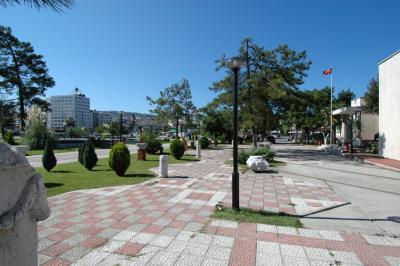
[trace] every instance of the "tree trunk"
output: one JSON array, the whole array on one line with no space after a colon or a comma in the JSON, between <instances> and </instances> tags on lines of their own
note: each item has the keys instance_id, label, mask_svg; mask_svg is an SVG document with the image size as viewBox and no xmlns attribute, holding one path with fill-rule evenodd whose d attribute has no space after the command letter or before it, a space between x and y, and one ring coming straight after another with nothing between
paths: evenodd
<instances>
[{"instance_id":1,"label":"tree trunk","mask_svg":"<svg viewBox=\"0 0 400 266\"><path fill-rule=\"evenodd\" d=\"M176 138L179 139L179 118L176 118Z\"/></svg>"},{"instance_id":2,"label":"tree trunk","mask_svg":"<svg viewBox=\"0 0 400 266\"><path fill-rule=\"evenodd\" d=\"M254 129L252 129L253 146L256 147L257 147L257 131Z\"/></svg>"},{"instance_id":3,"label":"tree trunk","mask_svg":"<svg viewBox=\"0 0 400 266\"><path fill-rule=\"evenodd\" d=\"M20 129L23 131L25 127L25 120L24 122L25 114L24 101L23 97L22 88L20 88L19 91L19 103L20 119Z\"/></svg>"}]
</instances>

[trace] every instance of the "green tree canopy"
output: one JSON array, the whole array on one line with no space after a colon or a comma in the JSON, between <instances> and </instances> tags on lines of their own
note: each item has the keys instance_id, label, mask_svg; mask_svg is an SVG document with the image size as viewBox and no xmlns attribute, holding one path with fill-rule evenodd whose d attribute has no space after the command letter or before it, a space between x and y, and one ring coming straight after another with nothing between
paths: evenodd
<instances>
[{"instance_id":1,"label":"green tree canopy","mask_svg":"<svg viewBox=\"0 0 400 266\"><path fill-rule=\"evenodd\" d=\"M371 79L367 87L367 91L364 96L365 98L367 110L371 112L379 113L379 84L378 80L373 78L374 79Z\"/></svg>"},{"instance_id":2,"label":"green tree canopy","mask_svg":"<svg viewBox=\"0 0 400 266\"><path fill-rule=\"evenodd\" d=\"M351 106L351 101L355 98L355 94L349 89L345 90L342 90L342 91L338 93L337 97L334 102L333 104L335 109L336 108L347 107Z\"/></svg>"},{"instance_id":3,"label":"green tree canopy","mask_svg":"<svg viewBox=\"0 0 400 266\"><path fill-rule=\"evenodd\" d=\"M11 6L23 4L27 5L31 7L40 8L44 7L45 8L49 8L59 12L60 11L65 8L71 8L74 2L73 0L0 0L0 6L6 7Z\"/></svg>"},{"instance_id":4,"label":"green tree canopy","mask_svg":"<svg viewBox=\"0 0 400 266\"><path fill-rule=\"evenodd\" d=\"M190 116L196 109L192 101L192 96L188 80L184 79L179 83L175 83L161 91L158 99L154 99L147 97L148 102L153 106L156 107L150 111L157 116L158 120L161 121L174 120L176 127L176 136L180 135L179 134L179 125L180 119L185 118L187 122L191 120Z\"/></svg>"},{"instance_id":5,"label":"green tree canopy","mask_svg":"<svg viewBox=\"0 0 400 266\"><path fill-rule=\"evenodd\" d=\"M271 50L268 50L256 44L250 39L244 39L239 48L238 57L243 58L246 62L246 66L239 72L239 101L240 111L239 116L241 129L250 130L253 134L253 139L255 142L255 133L260 131L264 132L270 130L278 125L280 114L290 109L290 104L288 98L296 99L299 89L307 72L312 62L308 60L306 51L297 52L291 49L286 45L281 45ZM223 79L213 83L211 89L219 94L212 104L232 106L233 72L228 69ZM218 70L225 66L228 59L224 54L221 58L216 61Z\"/></svg>"},{"instance_id":6,"label":"green tree canopy","mask_svg":"<svg viewBox=\"0 0 400 266\"><path fill-rule=\"evenodd\" d=\"M48 74L48 70L42 56L35 53L31 44L27 42L22 42L13 35L11 29L0 25L0 89L7 93L12 93L16 95L18 99L20 121L22 130L25 127L26 107L35 104L45 109L49 109L49 104L40 97L45 96L46 89L53 87L55 83L52 77Z\"/></svg>"}]
</instances>

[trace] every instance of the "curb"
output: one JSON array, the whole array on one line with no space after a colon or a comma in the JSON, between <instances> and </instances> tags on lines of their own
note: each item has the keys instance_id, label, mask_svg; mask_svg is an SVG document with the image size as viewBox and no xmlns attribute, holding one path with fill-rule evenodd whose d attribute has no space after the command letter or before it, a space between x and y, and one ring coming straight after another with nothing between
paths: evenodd
<instances>
[{"instance_id":1,"label":"curb","mask_svg":"<svg viewBox=\"0 0 400 266\"><path fill-rule=\"evenodd\" d=\"M363 159L358 157L357 155L353 155L353 156L346 154L341 154L341 156L342 156L349 159L354 160L359 162L376 166L386 169L395 171L400 172L400 169L398 168L393 167L383 164L371 161L367 159Z\"/></svg>"}]
</instances>

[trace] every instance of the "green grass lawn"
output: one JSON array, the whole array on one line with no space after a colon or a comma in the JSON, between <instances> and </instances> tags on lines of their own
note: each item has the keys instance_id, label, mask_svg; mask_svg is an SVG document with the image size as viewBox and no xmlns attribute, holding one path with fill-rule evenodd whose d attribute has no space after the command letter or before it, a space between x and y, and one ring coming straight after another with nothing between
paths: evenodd
<instances>
[{"instance_id":1,"label":"green grass lawn","mask_svg":"<svg viewBox=\"0 0 400 266\"><path fill-rule=\"evenodd\" d=\"M211 218L218 219L231 220L239 222L258 223L275 225L280 226L285 226L299 228L303 227L303 226L299 219L296 217L283 214L279 214L271 213L263 211L259 211L246 208L242 208L238 211L228 208L217 206Z\"/></svg>"},{"instance_id":2,"label":"green grass lawn","mask_svg":"<svg viewBox=\"0 0 400 266\"><path fill-rule=\"evenodd\" d=\"M78 150L78 148L62 148L60 149L53 149L54 153L60 153L73 152ZM40 149L38 150L31 150L27 152L26 156L39 155L43 155L43 151L45 151Z\"/></svg>"},{"instance_id":3,"label":"green grass lawn","mask_svg":"<svg viewBox=\"0 0 400 266\"><path fill-rule=\"evenodd\" d=\"M137 154L131 154L131 163L124 177L117 176L108 166L108 158L100 159L92 171L86 170L79 162L57 165L51 172L47 172L44 168L35 168L43 176L48 195L48 196L52 196L71 191L82 189L97 188L113 186L126 185L139 183L148 180L156 175L148 169L159 166L159 155L147 155L147 161L137 161ZM177 160L169 155L169 163L171 164L192 162L198 160L192 155L186 155L179 160Z\"/></svg>"}]
</instances>

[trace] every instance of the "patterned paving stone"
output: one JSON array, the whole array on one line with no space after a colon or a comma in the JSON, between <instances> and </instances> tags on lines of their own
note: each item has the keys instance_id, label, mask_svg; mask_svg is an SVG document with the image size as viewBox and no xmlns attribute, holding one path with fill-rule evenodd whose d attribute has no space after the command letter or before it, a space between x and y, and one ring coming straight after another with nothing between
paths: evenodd
<instances>
[{"instance_id":1,"label":"patterned paving stone","mask_svg":"<svg viewBox=\"0 0 400 266\"><path fill-rule=\"evenodd\" d=\"M231 204L230 167L222 163L230 157L229 151L219 150L210 150L203 153L203 160L198 163L171 165L171 173L191 178L175 178L161 179L158 183L150 185L144 184L72 192L48 199L53 214L46 221L40 222L38 228L39 235L38 248L40 265L47 265L126 265L227 265L329 265L336 263L343 265L398 265L400 256L400 240L395 238L342 233L322 230L298 229L269 225L240 223L210 218L217 203ZM302 181L271 174L256 174L249 172L241 176L241 206L291 213L295 214L297 210L317 210L342 200L329 188ZM298 203L297 207L293 207L290 203Z\"/></svg>"}]
</instances>

